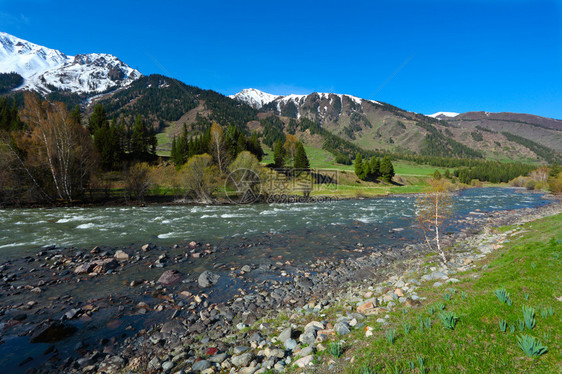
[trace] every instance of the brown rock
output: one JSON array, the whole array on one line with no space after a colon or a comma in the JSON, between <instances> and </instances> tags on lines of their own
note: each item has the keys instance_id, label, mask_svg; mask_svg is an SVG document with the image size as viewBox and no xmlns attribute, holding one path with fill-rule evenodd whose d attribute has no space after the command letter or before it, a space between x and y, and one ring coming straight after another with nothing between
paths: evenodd
<instances>
[{"instance_id":1,"label":"brown rock","mask_svg":"<svg viewBox=\"0 0 562 374\"><path fill-rule=\"evenodd\" d=\"M397 296L402 297L404 296L404 294L402 290L403 289L397 288L394 291L394 292Z\"/></svg>"},{"instance_id":2,"label":"brown rock","mask_svg":"<svg viewBox=\"0 0 562 374\"><path fill-rule=\"evenodd\" d=\"M165 285L172 285L182 281L184 278L182 274L176 270L166 270L160 277L157 282L162 284Z\"/></svg>"}]
</instances>

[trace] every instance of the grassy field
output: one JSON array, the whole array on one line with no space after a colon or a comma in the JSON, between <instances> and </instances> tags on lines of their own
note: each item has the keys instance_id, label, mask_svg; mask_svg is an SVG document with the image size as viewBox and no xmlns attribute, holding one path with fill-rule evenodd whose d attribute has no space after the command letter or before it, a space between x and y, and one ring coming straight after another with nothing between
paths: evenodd
<instances>
[{"instance_id":1,"label":"grassy field","mask_svg":"<svg viewBox=\"0 0 562 374\"><path fill-rule=\"evenodd\" d=\"M522 230L517 230L503 246L478 263L476 269L455 277L459 279L459 283L419 289L418 295L426 298L420 307L399 309L389 313L389 326L383 327L374 321L375 317L368 317L365 325L374 327L374 337L365 338L362 329L356 330L342 358L330 358L338 361L339 372L368 374L379 373L562 373L562 318L561 298L562 294L562 214L525 224ZM548 350L538 357L528 357L519 346L517 338L527 335L541 342ZM458 319L454 329L446 328L441 319L441 307L444 312L454 314ZM535 326L530 328L524 324L523 307L534 307ZM501 288L505 289L509 295L510 303L501 302L494 292ZM505 332L500 329L501 321L505 321ZM389 337L392 331L395 336L391 344ZM510 226L499 230L512 230Z\"/></svg>"}]
</instances>

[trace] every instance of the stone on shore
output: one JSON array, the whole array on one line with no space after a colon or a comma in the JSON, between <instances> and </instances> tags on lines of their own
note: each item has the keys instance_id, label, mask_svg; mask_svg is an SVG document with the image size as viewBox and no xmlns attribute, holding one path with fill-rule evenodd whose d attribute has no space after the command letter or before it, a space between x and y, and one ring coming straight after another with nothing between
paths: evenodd
<instances>
[{"instance_id":1,"label":"stone on shore","mask_svg":"<svg viewBox=\"0 0 562 374\"><path fill-rule=\"evenodd\" d=\"M181 282L184 278L182 274L176 270L166 270L160 277L157 282L163 285L167 286L175 284Z\"/></svg>"},{"instance_id":2,"label":"stone on shore","mask_svg":"<svg viewBox=\"0 0 562 374\"><path fill-rule=\"evenodd\" d=\"M215 285L218 281L220 277L220 276L209 271L205 271L200 274L200 275L198 279L198 283L200 287L205 288L207 288Z\"/></svg>"}]
</instances>

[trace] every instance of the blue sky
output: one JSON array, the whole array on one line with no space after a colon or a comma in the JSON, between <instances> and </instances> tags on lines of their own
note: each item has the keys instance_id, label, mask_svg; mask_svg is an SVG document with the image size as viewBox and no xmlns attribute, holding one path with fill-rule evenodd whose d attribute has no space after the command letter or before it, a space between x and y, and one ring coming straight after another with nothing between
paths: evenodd
<instances>
[{"instance_id":1,"label":"blue sky","mask_svg":"<svg viewBox=\"0 0 562 374\"><path fill-rule=\"evenodd\" d=\"M177 78L187 83L229 94L251 86L275 94L322 92L346 93L365 98L383 101L409 110L427 114L439 111L461 112L474 110L523 112L562 119L562 1L483 0L293 1L134 1L98 1L0 0L0 29L27 40L71 54L94 52L112 53L144 74L159 73Z\"/></svg>"}]
</instances>

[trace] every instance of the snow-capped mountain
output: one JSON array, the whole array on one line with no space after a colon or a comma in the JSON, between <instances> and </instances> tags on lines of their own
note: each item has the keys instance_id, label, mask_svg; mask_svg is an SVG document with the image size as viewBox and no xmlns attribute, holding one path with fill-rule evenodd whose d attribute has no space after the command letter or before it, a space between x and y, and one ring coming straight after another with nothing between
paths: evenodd
<instances>
[{"instance_id":1,"label":"snow-capped mountain","mask_svg":"<svg viewBox=\"0 0 562 374\"><path fill-rule=\"evenodd\" d=\"M439 112L426 116L438 119L446 118L450 118L458 116L461 113L451 112Z\"/></svg>"},{"instance_id":2,"label":"snow-capped mountain","mask_svg":"<svg viewBox=\"0 0 562 374\"><path fill-rule=\"evenodd\" d=\"M94 53L69 56L59 51L45 47L29 42L6 33L0 31L0 73L16 72L24 78L24 84L16 89L27 89L46 93L56 90L68 91L76 93L95 94L126 86L143 75L140 72L128 66L113 55Z\"/></svg>"},{"instance_id":3,"label":"snow-capped mountain","mask_svg":"<svg viewBox=\"0 0 562 374\"><path fill-rule=\"evenodd\" d=\"M257 109L263 108L274 111L278 114L286 115L290 117L300 118L303 110L309 112L313 109L317 112L320 117L339 115L345 110L350 111L362 111L364 103L381 105L378 101L362 99L351 95L328 93L321 93L315 92L308 95L300 95L292 94L284 96L278 96L266 93L256 89L249 88L229 97L249 105Z\"/></svg>"},{"instance_id":4,"label":"snow-capped mountain","mask_svg":"<svg viewBox=\"0 0 562 374\"><path fill-rule=\"evenodd\" d=\"M265 105L273 101L279 97L279 96L271 94L252 88L247 88L249 89L244 89L238 93L234 95L230 95L229 97L238 101L243 102L251 106L256 109L261 109Z\"/></svg>"}]
</instances>

